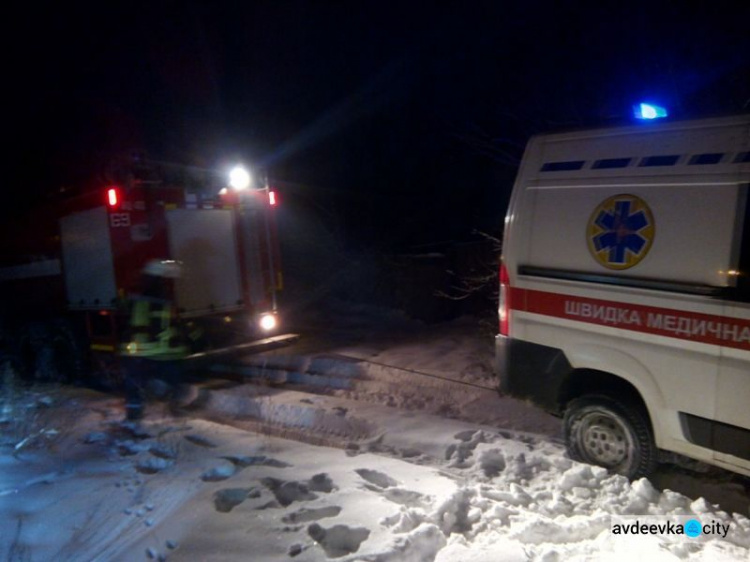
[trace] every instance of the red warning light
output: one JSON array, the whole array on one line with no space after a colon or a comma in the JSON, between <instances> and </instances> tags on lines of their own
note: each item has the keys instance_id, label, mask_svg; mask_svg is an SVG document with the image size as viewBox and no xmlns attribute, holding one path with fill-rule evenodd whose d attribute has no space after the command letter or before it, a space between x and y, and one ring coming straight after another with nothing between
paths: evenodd
<instances>
[{"instance_id":1,"label":"red warning light","mask_svg":"<svg viewBox=\"0 0 750 562\"><path fill-rule=\"evenodd\" d=\"M277 204L277 200L276 195L274 191L269 191L268 195L269 199L269 205L272 206L276 206Z\"/></svg>"},{"instance_id":2,"label":"red warning light","mask_svg":"<svg viewBox=\"0 0 750 562\"><path fill-rule=\"evenodd\" d=\"M110 207L116 207L119 203L119 190L114 187L107 189L107 201Z\"/></svg>"}]
</instances>

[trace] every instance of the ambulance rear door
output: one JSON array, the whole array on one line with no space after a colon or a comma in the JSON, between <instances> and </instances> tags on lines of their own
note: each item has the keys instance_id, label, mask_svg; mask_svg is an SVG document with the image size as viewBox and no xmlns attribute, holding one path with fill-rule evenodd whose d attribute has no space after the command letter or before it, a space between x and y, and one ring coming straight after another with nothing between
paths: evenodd
<instances>
[{"instance_id":1,"label":"ambulance rear door","mask_svg":"<svg viewBox=\"0 0 750 562\"><path fill-rule=\"evenodd\" d=\"M726 463L750 472L750 253L750 185L746 184L742 189L742 199L740 208L745 210L745 216L738 217L738 267L734 270L737 283L735 298L727 304L724 315L726 319L720 329L723 342L717 388L716 420L710 426L710 435L717 462L722 464Z\"/></svg>"}]
</instances>

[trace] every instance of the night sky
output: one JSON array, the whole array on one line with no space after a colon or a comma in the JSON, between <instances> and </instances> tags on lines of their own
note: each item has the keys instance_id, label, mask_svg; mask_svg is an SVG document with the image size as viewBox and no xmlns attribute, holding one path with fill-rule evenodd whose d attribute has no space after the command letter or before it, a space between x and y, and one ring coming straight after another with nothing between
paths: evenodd
<instances>
[{"instance_id":1,"label":"night sky","mask_svg":"<svg viewBox=\"0 0 750 562\"><path fill-rule=\"evenodd\" d=\"M629 122L631 105L645 97L665 103L676 117L697 117L750 111L750 3L706 1L697 9L687 2L349 2L275 0L245 2L59 3L49 6L26 2L23 16L6 16L6 127L12 173L3 186L6 214L63 188L76 189L103 181L101 173L111 156L138 149L157 160L221 171L237 160L266 170L285 198L320 209L356 245L391 249L468 238L472 230L497 231L522 149L531 133Z\"/></svg>"}]
</instances>

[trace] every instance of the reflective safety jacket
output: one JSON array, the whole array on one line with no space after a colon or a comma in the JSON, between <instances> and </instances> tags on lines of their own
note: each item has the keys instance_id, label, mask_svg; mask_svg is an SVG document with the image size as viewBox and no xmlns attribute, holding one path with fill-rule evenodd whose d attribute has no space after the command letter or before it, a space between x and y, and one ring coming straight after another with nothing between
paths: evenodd
<instances>
[{"instance_id":1,"label":"reflective safety jacket","mask_svg":"<svg viewBox=\"0 0 750 562\"><path fill-rule=\"evenodd\" d=\"M135 296L130 299L129 322L127 336L120 347L120 354L128 356L136 356L145 357L156 360L169 360L180 359L188 355L188 347L184 345L180 332L175 323L174 311L171 303L167 300L144 296Z\"/></svg>"}]
</instances>

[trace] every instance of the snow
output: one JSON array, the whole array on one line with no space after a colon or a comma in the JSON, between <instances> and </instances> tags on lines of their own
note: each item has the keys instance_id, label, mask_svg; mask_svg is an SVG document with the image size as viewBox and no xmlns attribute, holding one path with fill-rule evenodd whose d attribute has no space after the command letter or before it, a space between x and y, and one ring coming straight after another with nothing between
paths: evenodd
<instances>
[{"instance_id":1,"label":"snow","mask_svg":"<svg viewBox=\"0 0 750 562\"><path fill-rule=\"evenodd\" d=\"M559 438L559 422L528 406L475 387L455 387L441 380L335 358L340 355L377 359L378 363L423 371L480 385L491 385L489 348L464 319L446 326L429 327L391 317L387 332L358 339L368 324L331 336L328 348L322 339L246 361L245 368L257 369L260 360L276 372L306 372L311 364L327 377L337 375L337 369L356 384L344 390L214 384L193 388L182 415L176 416L161 404L150 404L142 425L124 424L122 400L83 389L51 387L35 391L25 407L48 433L28 432L39 436L16 450L12 439L4 439L0 466L0 560L274 560L409 561L632 560L750 560L750 520L746 502L737 514L698 496L689 496L642 479L634 482L567 458ZM727 536L615 536L611 529L613 520L637 518L660 521L692 517L731 526ZM748 497L735 489L734 499ZM323 357L308 355L316 348Z\"/></svg>"}]
</instances>

